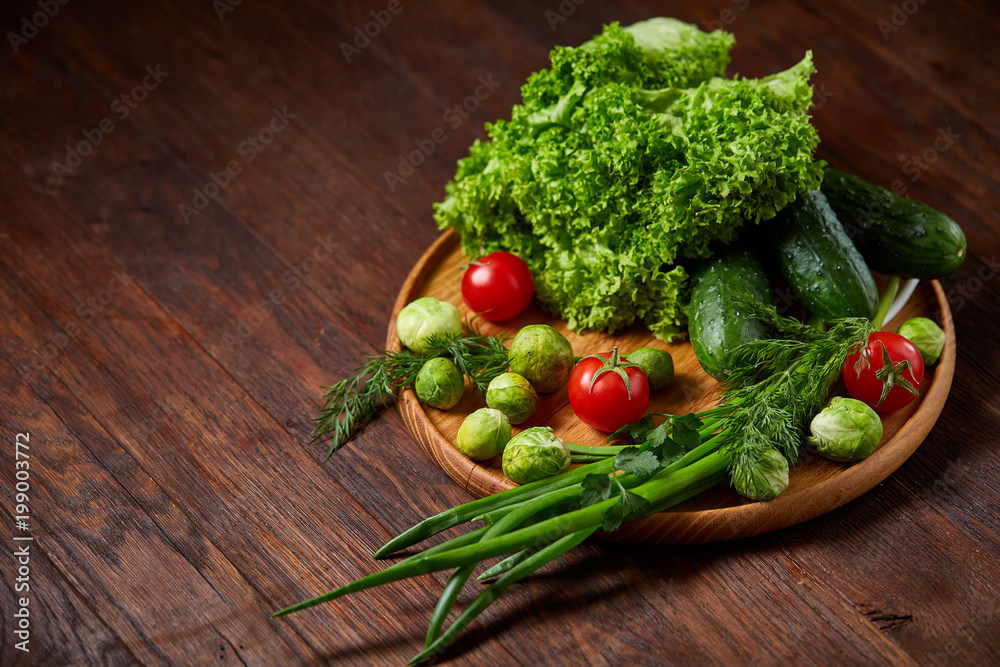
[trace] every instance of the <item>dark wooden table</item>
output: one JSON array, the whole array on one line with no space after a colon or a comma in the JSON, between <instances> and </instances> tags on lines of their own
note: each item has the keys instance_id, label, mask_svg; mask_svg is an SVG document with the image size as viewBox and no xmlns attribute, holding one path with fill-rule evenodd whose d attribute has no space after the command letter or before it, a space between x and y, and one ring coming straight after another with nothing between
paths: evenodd
<instances>
[{"instance_id":1,"label":"dark wooden table","mask_svg":"<svg viewBox=\"0 0 1000 667\"><path fill-rule=\"evenodd\" d=\"M552 45L581 43L611 20L627 23L661 13L736 33L732 70L755 77L783 69L814 50L820 157L885 185L900 179L908 195L942 209L964 225L970 257L945 284L959 337L953 391L933 432L896 474L857 501L805 524L758 538L678 548L588 543L512 590L440 658L458 664L997 664L1000 660L1000 523L998 519L998 202L1000 149L1000 11L989 0L794 3L747 0L672 3L520 2L103 2L35 0L3 4L0 14L5 40L0 57L0 409L4 592L1 664L400 664L417 652L444 574L366 592L295 616L271 620L271 611L377 569L371 551L410 524L469 497L424 456L393 409L329 462L322 446L307 444L321 386L342 377L383 346L392 304L408 271L438 234L430 210L483 123L507 115L527 74L545 66ZM435 151L408 173L400 161L436 135ZM26 519L17 507L17 482L28 490Z\"/></svg>"}]
</instances>

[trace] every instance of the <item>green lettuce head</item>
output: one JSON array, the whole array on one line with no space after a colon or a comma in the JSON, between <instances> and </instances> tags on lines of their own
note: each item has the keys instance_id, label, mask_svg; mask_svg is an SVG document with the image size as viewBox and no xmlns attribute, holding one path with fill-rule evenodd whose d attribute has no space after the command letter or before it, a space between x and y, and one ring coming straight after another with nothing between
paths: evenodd
<instances>
[{"instance_id":1,"label":"green lettuce head","mask_svg":"<svg viewBox=\"0 0 1000 667\"><path fill-rule=\"evenodd\" d=\"M570 468L571 453L563 440L555 436L551 427L531 427L514 436L507 444L503 454L502 465L504 474L519 485L542 479L564 472Z\"/></svg>"},{"instance_id":2,"label":"green lettuce head","mask_svg":"<svg viewBox=\"0 0 1000 667\"><path fill-rule=\"evenodd\" d=\"M521 90L521 100L504 119L486 125L486 138L474 142L446 187L446 198L434 207L437 225L454 229L470 257L505 249L525 259L533 274L540 303L574 330L616 331L644 322L658 338L669 340L680 336L686 325L685 303L689 279L684 267L709 256L715 243L734 243L742 228L770 218L800 195L821 186L823 165L813 157L820 138L809 118L814 93L809 81L814 69L810 54L785 71L759 78L725 76L734 37L723 30L708 32L673 19L657 18L624 27L614 22L580 47L554 47L549 66L530 75Z\"/></svg>"},{"instance_id":3,"label":"green lettuce head","mask_svg":"<svg viewBox=\"0 0 1000 667\"><path fill-rule=\"evenodd\" d=\"M852 398L834 397L824 409L813 418L810 425L811 434L807 439L810 444L815 447L820 455L836 461L847 462L856 462L865 459L879 446L883 433L883 424L878 414L864 402Z\"/></svg>"}]
</instances>

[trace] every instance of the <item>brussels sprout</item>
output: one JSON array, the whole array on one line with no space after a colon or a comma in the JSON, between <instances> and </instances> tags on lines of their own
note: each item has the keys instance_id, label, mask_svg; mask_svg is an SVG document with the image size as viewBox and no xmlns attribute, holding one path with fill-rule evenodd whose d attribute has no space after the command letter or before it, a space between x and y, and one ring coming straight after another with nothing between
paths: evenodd
<instances>
[{"instance_id":1,"label":"brussels sprout","mask_svg":"<svg viewBox=\"0 0 1000 667\"><path fill-rule=\"evenodd\" d=\"M568 380L572 371L574 361L572 347L568 340L557 330L549 325L537 324L524 327L516 335L510 346L509 355L510 370L525 377L532 385L538 393L551 393L561 388Z\"/></svg>"},{"instance_id":2,"label":"brussels sprout","mask_svg":"<svg viewBox=\"0 0 1000 667\"><path fill-rule=\"evenodd\" d=\"M426 350L428 339L435 335L440 336L462 333L463 329L459 310L452 304L430 297L421 297L406 305L397 316L396 328L401 344L419 354Z\"/></svg>"},{"instance_id":3,"label":"brussels sprout","mask_svg":"<svg viewBox=\"0 0 1000 667\"><path fill-rule=\"evenodd\" d=\"M418 398L433 407L445 410L452 408L458 403L464 393L464 380L462 374L450 359L443 357L438 357L427 360L421 367L415 381L415 390Z\"/></svg>"},{"instance_id":4,"label":"brussels sprout","mask_svg":"<svg viewBox=\"0 0 1000 667\"><path fill-rule=\"evenodd\" d=\"M455 444L457 449L474 461L482 461L495 457L504 451L505 446L511 438L512 429L508 418L501 411L490 408L480 408L466 417L458 431Z\"/></svg>"},{"instance_id":5,"label":"brussels sprout","mask_svg":"<svg viewBox=\"0 0 1000 667\"><path fill-rule=\"evenodd\" d=\"M907 320L900 326L898 333L910 341L919 351L926 367L936 363L940 357L945 341L945 333L933 320L922 317L918 317Z\"/></svg>"},{"instance_id":6,"label":"brussels sprout","mask_svg":"<svg viewBox=\"0 0 1000 667\"><path fill-rule=\"evenodd\" d=\"M515 483L524 484L551 476L568 470L571 460L571 453L562 439L554 435L552 427L532 427L526 429L511 439L504 450L502 461L503 473Z\"/></svg>"},{"instance_id":7,"label":"brussels sprout","mask_svg":"<svg viewBox=\"0 0 1000 667\"><path fill-rule=\"evenodd\" d=\"M511 424L521 424L533 414L537 405L537 393L528 380L517 373L508 372L497 376L489 383L485 398L488 406L499 410L507 416Z\"/></svg>"},{"instance_id":8,"label":"brussels sprout","mask_svg":"<svg viewBox=\"0 0 1000 667\"><path fill-rule=\"evenodd\" d=\"M766 501L774 498L787 488L789 481L789 464L784 455L776 449L772 449L766 451L760 458L752 475L734 477L733 482L736 491L742 496L751 500Z\"/></svg>"},{"instance_id":9,"label":"brussels sprout","mask_svg":"<svg viewBox=\"0 0 1000 667\"><path fill-rule=\"evenodd\" d=\"M662 389L668 386L674 376L674 368L672 356L665 350L649 347L642 347L626 355L629 362L637 364L647 377L650 389L654 391Z\"/></svg>"},{"instance_id":10,"label":"brussels sprout","mask_svg":"<svg viewBox=\"0 0 1000 667\"><path fill-rule=\"evenodd\" d=\"M807 440L822 456L836 461L847 462L861 461L867 457L879 446L883 433L883 424L878 414L864 402L852 398L836 397L830 401L829 405L814 417L810 425L811 434Z\"/></svg>"}]
</instances>

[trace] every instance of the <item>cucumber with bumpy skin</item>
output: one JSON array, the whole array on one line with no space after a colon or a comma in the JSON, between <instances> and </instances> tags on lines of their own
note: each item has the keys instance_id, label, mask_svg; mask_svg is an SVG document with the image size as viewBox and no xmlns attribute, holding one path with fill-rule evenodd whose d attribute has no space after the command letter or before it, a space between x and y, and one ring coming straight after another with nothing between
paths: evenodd
<instances>
[{"instance_id":1,"label":"cucumber with bumpy skin","mask_svg":"<svg viewBox=\"0 0 1000 667\"><path fill-rule=\"evenodd\" d=\"M890 190L832 168L827 168L821 188L848 235L861 253L871 269L886 275L927 280L945 277L957 270L964 260L967 252L965 236L958 224L946 215L926 205L896 194Z\"/></svg>"},{"instance_id":2,"label":"cucumber with bumpy skin","mask_svg":"<svg viewBox=\"0 0 1000 667\"><path fill-rule=\"evenodd\" d=\"M702 264L693 275L691 299L688 311L690 340L697 358L704 370L713 378L721 380L726 377L732 350L743 343L763 337L767 330L763 323L742 313L733 305L737 296L744 295L765 303L772 301L772 287L765 269L757 256L750 251L731 248Z\"/></svg>"},{"instance_id":3,"label":"cucumber with bumpy skin","mask_svg":"<svg viewBox=\"0 0 1000 667\"><path fill-rule=\"evenodd\" d=\"M870 270L861 254L853 244L821 191L815 190L800 196L773 219L761 225L764 244L769 247L777 269L809 310L824 321L847 317L862 317L870 319L875 316L879 301L878 290Z\"/></svg>"}]
</instances>

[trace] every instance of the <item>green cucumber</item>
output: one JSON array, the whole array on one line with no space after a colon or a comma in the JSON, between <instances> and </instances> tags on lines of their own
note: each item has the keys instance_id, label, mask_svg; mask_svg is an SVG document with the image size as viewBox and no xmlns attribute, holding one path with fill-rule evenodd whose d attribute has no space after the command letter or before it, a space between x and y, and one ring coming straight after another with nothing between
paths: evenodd
<instances>
[{"instance_id":1,"label":"green cucumber","mask_svg":"<svg viewBox=\"0 0 1000 667\"><path fill-rule=\"evenodd\" d=\"M695 354L703 369L713 378L721 380L727 376L731 351L739 345L761 337L768 332L764 324L741 313L734 305L735 297L744 294L765 303L772 303L772 288L766 270L758 257L748 250L730 248L701 265L693 275L691 299L688 311L690 340Z\"/></svg>"},{"instance_id":2,"label":"green cucumber","mask_svg":"<svg viewBox=\"0 0 1000 667\"><path fill-rule=\"evenodd\" d=\"M967 255L966 238L958 224L946 215L926 205L896 194L890 190L832 168L827 168L821 188L848 235L861 253L871 269L885 275L928 280L946 277L958 269Z\"/></svg>"},{"instance_id":3,"label":"green cucumber","mask_svg":"<svg viewBox=\"0 0 1000 667\"><path fill-rule=\"evenodd\" d=\"M870 270L860 252L854 246L822 192L815 190L800 196L773 219L761 225L761 241L770 249L776 268L810 311L824 321L847 317L862 317L870 319L875 316L879 302L878 290Z\"/></svg>"}]
</instances>

